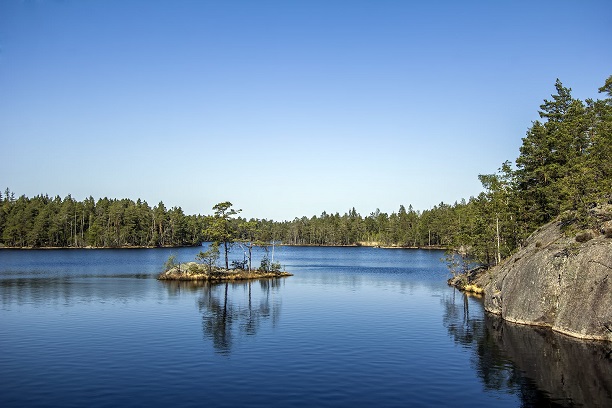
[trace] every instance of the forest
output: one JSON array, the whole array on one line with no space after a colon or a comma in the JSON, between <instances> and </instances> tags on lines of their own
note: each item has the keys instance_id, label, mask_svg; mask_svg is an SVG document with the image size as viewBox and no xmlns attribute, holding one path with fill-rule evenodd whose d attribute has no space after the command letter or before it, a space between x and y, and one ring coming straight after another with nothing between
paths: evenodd
<instances>
[{"instance_id":1,"label":"forest","mask_svg":"<svg viewBox=\"0 0 612 408\"><path fill-rule=\"evenodd\" d=\"M539 110L540 120L534 121L523 137L519 155L514 164L509 161L503 162L496 173L478 175L484 191L477 196L451 204L441 203L428 210L416 211L410 206L400 205L397 211L390 214L377 210L363 217L353 207L342 215L328 213L281 222L263 219L246 219L236 216L229 219L230 241L257 242L278 242L288 245L371 245L409 247L439 247L456 249L487 266L496 264L516 250L532 231L561 215L564 223L575 229L592 228L591 210L598 205L612 202L612 75L599 90L603 98L582 101L571 96L571 90L557 80L555 84L556 93L542 103ZM101 198L95 201L91 196L82 201L67 197L40 195L33 197L17 196L7 188L0 196L0 247L133 247L188 246L215 239L214 232L215 215L186 215L180 207L166 208L162 201L153 206L142 200Z\"/></svg>"}]
</instances>

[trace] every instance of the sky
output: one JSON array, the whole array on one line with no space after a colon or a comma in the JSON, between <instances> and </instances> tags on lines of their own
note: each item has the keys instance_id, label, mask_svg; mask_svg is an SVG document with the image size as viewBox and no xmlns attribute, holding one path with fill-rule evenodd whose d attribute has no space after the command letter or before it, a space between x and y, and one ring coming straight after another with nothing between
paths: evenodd
<instances>
[{"instance_id":1,"label":"sky","mask_svg":"<svg viewBox=\"0 0 612 408\"><path fill-rule=\"evenodd\" d=\"M40 194L81 199L92 197L144 199L152 206L162 200L167 208L180 206L186 214L211 214L214 204L230 200L245 218L286 219L355 210L365 216L374 211L396 212L401 204L420 211L480 194L479 174L495 173L504 161L517 159L522 138L538 115L539 105L553 94L557 77L580 99L602 97L596 91L612 73L612 1L525 1L261 0L175 1L149 0L0 0L0 188L31 197Z\"/></svg>"}]
</instances>

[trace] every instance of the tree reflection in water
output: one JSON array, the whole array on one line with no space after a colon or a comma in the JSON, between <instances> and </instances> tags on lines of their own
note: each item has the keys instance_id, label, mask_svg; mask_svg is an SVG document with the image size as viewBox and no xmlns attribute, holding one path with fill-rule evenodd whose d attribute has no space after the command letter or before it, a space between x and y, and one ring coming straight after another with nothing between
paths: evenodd
<instances>
[{"instance_id":1,"label":"tree reflection in water","mask_svg":"<svg viewBox=\"0 0 612 408\"><path fill-rule=\"evenodd\" d=\"M216 351L222 354L230 354L235 340L242 337L255 335L264 321L270 321L274 326L279 321L281 305L279 296L273 300L273 295L283 283L281 279L268 279L264 280L215 284L206 282L200 284L202 294L198 301L198 308L202 315L202 326L205 337L211 340Z\"/></svg>"},{"instance_id":2,"label":"tree reflection in water","mask_svg":"<svg viewBox=\"0 0 612 408\"><path fill-rule=\"evenodd\" d=\"M497 316L477 312L474 317L470 315L470 307L482 309L480 301L456 290L451 294L443 299L444 312L443 323L454 341L473 352L472 364L483 383L485 388L517 394L525 407L538 406L581 406L608 407L612 406L612 344L600 342L583 341L565 336L548 329L507 323Z\"/></svg>"}]
</instances>

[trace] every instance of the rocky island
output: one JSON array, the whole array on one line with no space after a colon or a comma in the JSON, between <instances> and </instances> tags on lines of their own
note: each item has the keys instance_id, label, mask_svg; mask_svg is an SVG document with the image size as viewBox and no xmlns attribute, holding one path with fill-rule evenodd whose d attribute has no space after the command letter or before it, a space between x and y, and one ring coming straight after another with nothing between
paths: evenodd
<instances>
[{"instance_id":1,"label":"rocky island","mask_svg":"<svg viewBox=\"0 0 612 408\"><path fill-rule=\"evenodd\" d=\"M172 267L158 276L158 280L202 281L220 282L225 281L232 281L256 279L278 278L292 276L289 272L277 270L266 270L230 269L226 269L215 267L211 268L207 265L201 264L193 262L181 264Z\"/></svg>"},{"instance_id":2,"label":"rocky island","mask_svg":"<svg viewBox=\"0 0 612 408\"><path fill-rule=\"evenodd\" d=\"M563 230L563 222L560 218L540 228L531 235L521 249L496 267L464 278L464 286L469 285L466 289L478 288L484 292L485 311L499 315L505 320L516 323L549 327L555 331L579 338L612 341L612 205L593 209L591 214L596 221L594 229L576 231L571 234Z\"/></svg>"}]
</instances>

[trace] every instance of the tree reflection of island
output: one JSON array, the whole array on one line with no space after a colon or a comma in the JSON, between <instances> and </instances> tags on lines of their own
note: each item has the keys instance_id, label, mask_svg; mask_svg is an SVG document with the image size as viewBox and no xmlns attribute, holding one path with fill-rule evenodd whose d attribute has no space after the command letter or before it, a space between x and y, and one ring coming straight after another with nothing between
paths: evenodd
<instances>
[{"instance_id":1,"label":"tree reflection of island","mask_svg":"<svg viewBox=\"0 0 612 408\"><path fill-rule=\"evenodd\" d=\"M216 283L201 281L163 281L171 295L175 296L184 291L201 294L197 301L198 309L202 315L202 327L205 338L211 340L216 351L221 354L229 354L234 344L234 340L241 337L256 335L263 321L270 321L274 327L280 318L281 304L281 296L275 296L284 284L283 279L263 279L256 280Z\"/></svg>"},{"instance_id":2,"label":"tree reflection of island","mask_svg":"<svg viewBox=\"0 0 612 408\"><path fill-rule=\"evenodd\" d=\"M265 279L263 280L215 284L211 283L201 283L202 295L198 301L198 307L202 315L202 326L205 337L211 340L215 349L222 354L230 354L235 338L255 335L264 321L271 321L272 325L276 325L280 316L281 305L279 297L273 297L283 283L282 279Z\"/></svg>"},{"instance_id":3,"label":"tree reflection of island","mask_svg":"<svg viewBox=\"0 0 612 408\"><path fill-rule=\"evenodd\" d=\"M505 322L499 316L477 313L478 318L470 315L470 306L480 307L475 299L471 299L467 295L454 290L452 295L443 299L445 310L442 322L455 342L473 350L474 354L473 364L486 389L517 393L526 407L537 406L562 407L580 406L607 407L612 406L612 343L583 341L554 332L550 329L519 325Z\"/></svg>"}]
</instances>

